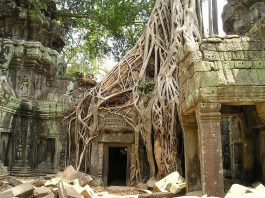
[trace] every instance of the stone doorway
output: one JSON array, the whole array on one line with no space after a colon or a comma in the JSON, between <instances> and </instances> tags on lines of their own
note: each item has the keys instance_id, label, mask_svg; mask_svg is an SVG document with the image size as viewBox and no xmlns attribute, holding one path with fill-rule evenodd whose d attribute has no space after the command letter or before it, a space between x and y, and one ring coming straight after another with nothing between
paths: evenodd
<instances>
[{"instance_id":1,"label":"stone doorway","mask_svg":"<svg viewBox=\"0 0 265 198\"><path fill-rule=\"evenodd\" d=\"M104 163L104 170L105 168L104 175L104 184L110 186L126 186L128 183L128 177L129 157L129 151L127 146L121 145L107 145L105 148L105 153L104 151L105 156Z\"/></svg>"},{"instance_id":2,"label":"stone doorway","mask_svg":"<svg viewBox=\"0 0 265 198\"><path fill-rule=\"evenodd\" d=\"M37 169L41 172L48 172L52 171L54 167L55 153L55 142L56 142L55 138L43 137L39 137L38 141L37 142L37 146L36 161Z\"/></svg>"},{"instance_id":3,"label":"stone doorway","mask_svg":"<svg viewBox=\"0 0 265 198\"><path fill-rule=\"evenodd\" d=\"M265 149L264 126L261 122L257 114L255 105L243 105L241 106L223 106L221 110L223 115L221 125L222 148L223 164L224 174L225 186L225 190L228 190L233 183L238 183L244 185L249 185L257 181L264 182L265 158L264 159Z\"/></svg>"}]
</instances>

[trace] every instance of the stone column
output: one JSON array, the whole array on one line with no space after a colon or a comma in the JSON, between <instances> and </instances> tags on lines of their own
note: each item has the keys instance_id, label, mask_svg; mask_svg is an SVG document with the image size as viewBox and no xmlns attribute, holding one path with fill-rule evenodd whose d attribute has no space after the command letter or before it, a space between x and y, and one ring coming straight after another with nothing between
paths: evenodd
<instances>
[{"instance_id":1,"label":"stone column","mask_svg":"<svg viewBox=\"0 0 265 198\"><path fill-rule=\"evenodd\" d=\"M263 124L265 124L265 101L264 103L260 103L256 104L256 109L257 113Z\"/></svg>"},{"instance_id":2,"label":"stone column","mask_svg":"<svg viewBox=\"0 0 265 198\"><path fill-rule=\"evenodd\" d=\"M187 115L183 115L182 114L181 119L183 130L184 138L185 160L185 175L187 188L187 192L196 191L201 191L201 182L200 165L199 150L198 133L198 129L196 121L196 117L195 114L191 114Z\"/></svg>"},{"instance_id":3,"label":"stone column","mask_svg":"<svg viewBox=\"0 0 265 198\"><path fill-rule=\"evenodd\" d=\"M209 195L207 196L212 196L223 197L224 193L224 187L223 168L222 155L221 132L220 123L221 119L221 115L220 111L221 105L220 103L199 103L196 108L196 115L198 126L199 131L200 153L201 177L202 187L203 193Z\"/></svg>"},{"instance_id":4,"label":"stone column","mask_svg":"<svg viewBox=\"0 0 265 198\"><path fill-rule=\"evenodd\" d=\"M259 150L260 154L260 164L262 168L261 173L262 174L261 178L261 182L265 182L265 150L265 131L264 127L262 127L258 130L260 130L259 137L260 146ZM256 110L259 117L261 121L263 126L265 125L265 103L260 103L256 104Z\"/></svg>"}]
</instances>

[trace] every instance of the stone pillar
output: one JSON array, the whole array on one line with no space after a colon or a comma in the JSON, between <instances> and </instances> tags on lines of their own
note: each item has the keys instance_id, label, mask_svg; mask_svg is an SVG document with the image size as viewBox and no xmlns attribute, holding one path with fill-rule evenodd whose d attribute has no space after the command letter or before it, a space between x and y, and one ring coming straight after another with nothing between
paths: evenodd
<instances>
[{"instance_id":1,"label":"stone pillar","mask_svg":"<svg viewBox=\"0 0 265 198\"><path fill-rule=\"evenodd\" d=\"M191 114L187 115L182 115L181 118L184 136L184 140L185 160L185 175L187 188L187 192L196 191L201 191L201 183L200 164L199 151L198 132L198 128L197 126L195 114Z\"/></svg>"},{"instance_id":2,"label":"stone pillar","mask_svg":"<svg viewBox=\"0 0 265 198\"><path fill-rule=\"evenodd\" d=\"M221 132L220 123L221 119L221 115L220 111L221 105L220 103L199 103L196 108L196 115L198 126L199 131L200 153L201 177L202 187L203 193L209 196L213 196L222 197L224 196L224 187L223 168L222 155Z\"/></svg>"},{"instance_id":3,"label":"stone pillar","mask_svg":"<svg viewBox=\"0 0 265 198\"><path fill-rule=\"evenodd\" d=\"M260 158L261 174L262 174L261 178L261 182L265 182L265 150L265 131L264 127L262 127L258 130L260 130L259 137L260 146L259 148ZM258 103L256 106L256 110L259 117L262 123L262 125L265 125L265 103Z\"/></svg>"},{"instance_id":4,"label":"stone pillar","mask_svg":"<svg viewBox=\"0 0 265 198\"><path fill-rule=\"evenodd\" d=\"M263 124L265 124L265 103L259 103L257 104L256 105L256 109L257 113Z\"/></svg>"}]
</instances>

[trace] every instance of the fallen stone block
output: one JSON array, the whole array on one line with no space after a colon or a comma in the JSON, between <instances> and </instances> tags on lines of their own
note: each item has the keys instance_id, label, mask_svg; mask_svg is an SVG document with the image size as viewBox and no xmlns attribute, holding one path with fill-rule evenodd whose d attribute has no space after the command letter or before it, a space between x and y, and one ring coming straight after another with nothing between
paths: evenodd
<instances>
[{"instance_id":1,"label":"fallen stone block","mask_svg":"<svg viewBox=\"0 0 265 198\"><path fill-rule=\"evenodd\" d=\"M175 194L179 192L186 187L186 183L184 181L183 183L177 184L171 184L171 183L166 186L166 189L167 191Z\"/></svg>"},{"instance_id":2,"label":"fallen stone block","mask_svg":"<svg viewBox=\"0 0 265 198\"><path fill-rule=\"evenodd\" d=\"M56 177L61 178L61 179L70 181L76 179L75 177L76 171L73 167L74 166L69 166L65 168L64 171L57 174Z\"/></svg>"},{"instance_id":3,"label":"fallen stone block","mask_svg":"<svg viewBox=\"0 0 265 198\"><path fill-rule=\"evenodd\" d=\"M251 185L251 186L257 190L261 190L265 191L265 186L260 182L256 182Z\"/></svg>"},{"instance_id":4,"label":"fallen stone block","mask_svg":"<svg viewBox=\"0 0 265 198\"><path fill-rule=\"evenodd\" d=\"M13 197L26 198L33 197L33 190L34 190L32 185L28 183L25 183L21 184L15 187L9 189L3 192L4 193L10 194L10 192L12 193Z\"/></svg>"},{"instance_id":5,"label":"fallen stone block","mask_svg":"<svg viewBox=\"0 0 265 198\"><path fill-rule=\"evenodd\" d=\"M71 180L70 184L76 186L80 186L79 180L77 179L76 179L72 181Z\"/></svg>"},{"instance_id":6,"label":"fallen stone block","mask_svg":"<svg viewBox=\"0 0 265 198\"><path fill-rule=\"evenodd\" d=\"M12 192L10 191L5 192L4 190L4 192L0 192L0 198L13 198L14 196Z\"/></svg>"},{"instance_id":7,"label":"fallen stone block","mask_svg":"<svg viewBox=\"0 0 265 198\"><path fill-rule=\"evenodd\" d=\"M84 188L84 190L81 194L85 197L83 198L91 198L95 197L95 194L92 188L88 185L87 184Z\"/></svg>"},{"instance_id":8,"label":"fallen stone block","mask_svg":"<svg viewBox=\"0 0 265 198\"><path fill-rule=\"evenodd\" d=\"M76 175L77 179L78 179L81 186L83 186L87 185L92 186L94 182L94 180L88 175L86 175L80 172L77 172Z\"/></svg>"},{"instance_id":9,"label":"fallen stone block","mask_svg":"<svg viewBox=\"0 0 265 198\"><path fill-rule=\"evenodd\" d=\"M248 193L252 193L253 191L253 189L237 184L233 184L226 195L225 198L230 198L239 197L244 195Z\"/></svg>"},{"instance_id":10,"label":"fallen stone block","mask_svg":"<svg viewBox=\"0 0 265 198\"><path fill-rule=\"evenodd\" d=\"M61 181L58 186L58 192L59 198L92 198L96 197L96 196L92 188L88 185L82 187L78 185L72 185L66 182L62 181ZM78 178L77 181L75 179L75 183L73 180L72 184L77 184Z\"/></svg>"},{"instance_id":11,"label":"fallen stone block","mask_svg":"<svg viewBox=\"0 0 265 198\"><path fill-rule=\"evenodd\" d=\"M63 184L63 182L60 182L58 185L58 197L61 198L66 198L65 192Z\"/></svg>"},{"instance_id":12,"label":"fallen stone block","mask_svg":"<svg viewBox=\"0 0 265 198\"><path fill-rule=\"evenodd\" d=\"M50 194L54 196L53 192L48 188L46 187L35 187L34 190L34 198L37 197L35 198L43 197Z\"/></svg>"},{"instance_id":13,"label":"fallen stone block","mask_svg":"<svg viewBox=\"0 0 265 198\"><path fill-rule=\"evenodd\" d=\"M64 171L57 174L57 177L61 179L62 180L71 181L77 179L78 179L81 186L83 186L87 185L87 184L91 186L93 184L93 180L90 176L86 176L86 175L80 172L75 170L72 166L68 166Z\"/></svg>"},{"instance_id":14,"label":"fallen stone block","mask_svg":"<svg viewBox=\"0 0 265 198\"><path fill-rule=\"evenodd\" d=\"M177 185L181 183L184 183L185 181L183 177L176 171L168 175L162 179L155 183L153 190L156 192L169 192L166 189L166 188L168 184Z\"/></svg>"},{"instance_id":15,"label":"fallen stone block","mask_svg":"<svg viewBox=\"0 0 265 198\"><path fill-rule=\"evenodd\" d=\"M81 194L75 190L72 186L65 186L65 194L67 198L83 198L83 196L81 196Z\"/></svg>"},{"instance_id":16,"label":"fallen stone block","mask_svg":"<svg viewBox=\"0 0 265 198\"><path fill-rule=\"evenodd\" d=\"M19 180L13 177L8 177L8 179L7 179L10 185L14 187L19 185L23 183L24 182L22 182Z\"/></svg>"},{"instance_id":17,"label":"fallen stone block","mask_svg":"<svg viewBox=\"0 0 265 198\"><path fill-rule=\"evenodd\" d=\"M52 179L47 181L44 185L45 186L56 186L61 180L61 178L55 177L57 178L52 178Z\"/></svg>"}]
</instances>

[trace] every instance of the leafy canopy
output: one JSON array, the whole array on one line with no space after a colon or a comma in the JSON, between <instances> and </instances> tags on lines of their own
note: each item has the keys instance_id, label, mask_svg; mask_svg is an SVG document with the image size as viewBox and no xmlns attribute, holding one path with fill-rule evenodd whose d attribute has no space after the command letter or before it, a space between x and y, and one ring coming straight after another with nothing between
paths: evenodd
<instances>
[{"instance_id":1,"label":"leafy canopy","mask_svg":"<svg viewBox=\"0 0 265 198\"><path fill-rule=\"evenodd\" d=\"M57 0L56 2L58 10L56 15L60 22L64 24L68 29L68 33L66 37L66 46L64 51L68 65L68 72L80 71L86 73L99 73L99 65L106 56L113 57L117 60L129 49L133 46L141 34L155 1L156 0ZM51 0L30 0L32 5L37 7L41 7Z\"/></svg>"}]
</instances>

